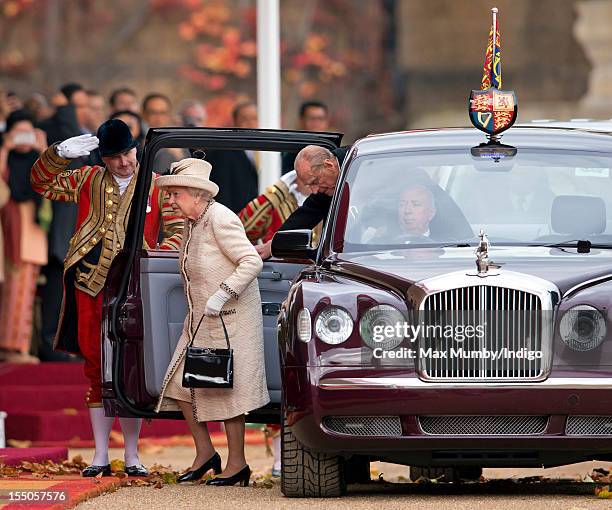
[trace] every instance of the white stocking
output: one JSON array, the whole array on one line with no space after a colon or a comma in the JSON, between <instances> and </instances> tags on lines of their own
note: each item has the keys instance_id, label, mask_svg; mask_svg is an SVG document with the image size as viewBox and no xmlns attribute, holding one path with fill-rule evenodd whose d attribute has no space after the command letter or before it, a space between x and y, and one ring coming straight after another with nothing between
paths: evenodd
<instances>
[{"instance_id":1,"label":"white stocking","mask_svg":"<svg viewBox=\"0 0 612 510\"><path fill-rule=\"evenodd\" d=\"M274 462L273 469L280 471L281 467L281 439L280 434L272 439L272 448L274 456Z\"/></svg>"},{"instance_id":2,"label":"white stocking","mask_svg":"<svg viewBox=\"0 0 612 510\"><path fill-rule=\"evenodd\" d=\"M109 436L114 422L114 417L107 417L105 416L103 407L91 407L89 410L95 444L95 452L92 465L103 466L109 464L108 451Z\"/></svg>"},{"instance_id":3,"label":"white stocking","mask_svg":"<svg viewBox=\"0 0 612 510\"><path fill-rule=\"evenodd\" d=\"M138 418L129 418L119 417L120 422L124 438L124 458L126 467L131 466L139 465L140 461L138 455L138 440L142 422L142 419Z\"/></svg>"}]
</instances>

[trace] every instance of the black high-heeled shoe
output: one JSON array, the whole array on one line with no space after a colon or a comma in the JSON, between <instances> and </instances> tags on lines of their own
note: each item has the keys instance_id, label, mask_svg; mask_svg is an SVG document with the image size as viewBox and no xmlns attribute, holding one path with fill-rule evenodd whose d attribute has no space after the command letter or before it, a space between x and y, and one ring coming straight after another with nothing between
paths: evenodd
<instances>
[{"instance_id":1,"label":"black high-heeled shoe","mask_svg":"<svg viewBox=\"0 0 612 510\"><path fill-rule=\"evenodd\" d=\"M111 476L111 468L110 464L101 466L97 465L90 465L83 469L81 473L82 477L95 477L102 473L102 476Z\"/></svg>"},{"instance_id":2,"label":"black high-heeled shoe","mask_svg":"<svg viewBox=\"0 0 612 510\"><path fill-rule=\"evenodd\" d=\"M242 470L231 476L222 478L218 477L213 478L206 481L206 485L221 486L233 486L238 483L244 487L248 487L251 473L250 467L247 464Z\"/></svg>"},{"instance_id":3,"label":"black high-heeled shoe","mask_svg":"<svg viewBox=\"0 0 612 510\"><path fill-rule=\"evenodd\" d=\"M190 470L185 473L177 478L177 483L192 481L196 481L202 478L202 477L208 470L213 469L214 473L218 474L222 471L221 466L221 459L218 453L215 453L212 457L201 466L194 470Z\"/></svg>"}]
</instances>

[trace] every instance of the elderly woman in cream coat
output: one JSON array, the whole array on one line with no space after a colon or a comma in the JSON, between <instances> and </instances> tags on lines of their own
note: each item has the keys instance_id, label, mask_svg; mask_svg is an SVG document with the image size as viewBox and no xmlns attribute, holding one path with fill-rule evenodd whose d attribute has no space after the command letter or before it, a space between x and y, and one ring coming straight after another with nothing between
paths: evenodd
<instances>
[{"instance_id":1,"label":"elderly woman in cream coat","mask_svg":"<svg viewBox=\"0 0 612 510\"><path fill-rule=\"evenodd\" d=\"M172 164L171 175L159 177L156 184L167 189L172 206L179 209L185 218L184 234L179 263L188 303L188 311L183 330L164 380L156 411L181 409L190 427L196 446L196 457L190 469L179 478L179 482L196 480L212 469L218 476L207 481L211 485L248 485L250 473L244 454L245 413L263 406L269 402L266 380L261 305L257 277L262 267L261 258L249 241L239 218L229 209L213 200L219 189L217 185L209 180L211 165L201 159L188 158ZM226 343L219 314L225 322L234 358L234 380L232 388L187 388L182 386L184 359L190 336L203 316L203 320L192 345L197 347L226 348ZM211 443L206 422L224 420L230 454L225 468L221 474L221 459Z\"/></svg>"}]
</instances>

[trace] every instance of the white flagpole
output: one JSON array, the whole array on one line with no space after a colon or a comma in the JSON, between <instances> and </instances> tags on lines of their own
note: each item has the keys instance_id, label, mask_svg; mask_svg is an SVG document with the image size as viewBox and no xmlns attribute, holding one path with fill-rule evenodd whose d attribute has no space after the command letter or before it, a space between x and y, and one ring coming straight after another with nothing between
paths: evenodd
<instances>
[{"instance_id":1,"label":"white flagpole","mask_svg":"<svg viewBox=\"0 0 612 510\"><path fill-rule=\"evenodd\" d=\"M280 101L281 97L280 60L280 25L279 0L257 0L257 97L259 124L260 128L280 129ZM260 194L264 191L266 187L275 182L280 176L280 157L279 153L261 152L259 160L259 184Z\"/></svg>"},{"instance_id":2,"label":"white flagpole","mask_svg":"<svg viewBox=\"0 0 612 510\"><path fill-rule=\"evenodd\" d=\"M496 25L496 21L498 10L499 9L495 7L491 9L492 13L493 33L493 47L494 49L497 44L497 39L496 41L497 34Z\"/></svg>"}]
</instances>

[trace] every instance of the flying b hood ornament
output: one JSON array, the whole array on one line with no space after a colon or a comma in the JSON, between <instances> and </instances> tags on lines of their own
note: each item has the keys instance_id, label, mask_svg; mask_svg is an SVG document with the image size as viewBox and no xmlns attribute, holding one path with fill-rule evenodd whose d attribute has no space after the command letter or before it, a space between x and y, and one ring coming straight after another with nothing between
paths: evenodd
<instances>
[{"instance_id":1,"label":"flying b hood ornament","mask_svg":"<svg viewBox=\"0 0 612 510\"><path fill-rule=\"evenodd\" d=\"M499 30L497 18L498 8L492 8L493 20L488 43L481 86L481 90L471 90L469 102L469 114L472 124L478 129L488 134L491 139L495 139L497 135L511 127L515 122L517 115L517 102L515 92L501 90L502 79L501 70L501 56Z\"/></svg>"}]
</instances>

